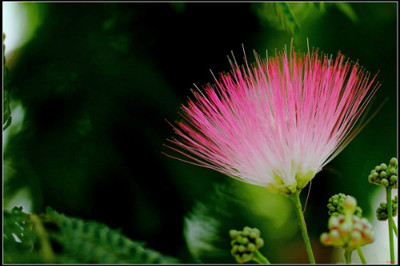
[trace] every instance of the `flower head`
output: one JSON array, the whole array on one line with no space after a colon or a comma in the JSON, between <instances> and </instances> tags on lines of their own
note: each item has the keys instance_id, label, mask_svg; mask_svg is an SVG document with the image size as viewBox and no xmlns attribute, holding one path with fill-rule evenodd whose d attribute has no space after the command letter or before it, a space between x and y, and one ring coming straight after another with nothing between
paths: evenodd
<instances>
[{"instance_id":1,"label":"flower head","mask_svg":"<svg viewBox=\"0 0 400 266\"><path fill-rule=\"evenodd\" d=\"M370 74L357 64L347 60L339 53L335 60L323 54L319 55L317 50L306 54L298 54L292 48L290 54L285 50L271 58L261 59L256 53L256 63L249 65L245 58L245 65L240 66L234 61L231 72L227 74L220 74L219 79L215 78L215 84L207 84L202 91L193 92L195 99L189 99L187 106L183 106L181 115L185 119L173 126L178 138L168 139L173 145L168 147L186 156L190 161L168 155L186 162L216 170L229 176L245 182L265 187L273 191L286 195L291 195L306 186L309 181L351 141L364 125L354 128L354 126L379 86L372 86L376 76L371 79Z\"/></svg>"}]
</instances>

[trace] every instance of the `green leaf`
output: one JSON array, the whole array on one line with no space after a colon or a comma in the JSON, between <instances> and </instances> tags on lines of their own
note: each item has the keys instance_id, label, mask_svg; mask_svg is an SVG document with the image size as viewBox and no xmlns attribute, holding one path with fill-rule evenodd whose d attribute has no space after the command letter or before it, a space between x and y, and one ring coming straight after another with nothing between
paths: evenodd
<instances>
[{"instance_id":1,"label":"green leaf","mask_svg":"<svg viewBox=\"0 0 400 266\"><path fill-rule=\"evenodd\" d=\"M143 243L131 240L120 233L120 231L111 229L105 225L94 221L86 221L82 219L65 216L48 207L45 213L39 216L35 215L30 215L22 212L22 207L14 207L11 212L7 211L4 212L5 222L4 232L5 262L10 263L40 263L49 262L49 253L56 263L103 263L107 264L112 263L150 263L154 264L165 263L178 263L177 259L162 254L154 250L144 247ZM44 251L46 244L51 248Z\"/></svg>"},{"instance_id":2,"label":"green leaf","mask_svg":"<svg viewBox=\"0 0 400 266\"><path fill-rule=\"evenodd\" d=\"M8 69L6 65L5 51L5 47L4 43L5 39L5 35L3 32L3 65L4 81L3 102L3 131L8 128L8 127L11 123L12 117L11 118L11 113L9 96L9 92L8 90L9 88L8 83L9 85Z\"/></svg>"},{"instance_id":3,"label":"green leaf","mask_svg":"<svg viewBox=\"0 0 400 266\"><path fill-rule=\"evenodd\" d=\"M350 4L346 3L335 3L336 7L343 13L354 23L358 22L358 17L354 10L352 8Z\"/></svg>"}]
</instances>

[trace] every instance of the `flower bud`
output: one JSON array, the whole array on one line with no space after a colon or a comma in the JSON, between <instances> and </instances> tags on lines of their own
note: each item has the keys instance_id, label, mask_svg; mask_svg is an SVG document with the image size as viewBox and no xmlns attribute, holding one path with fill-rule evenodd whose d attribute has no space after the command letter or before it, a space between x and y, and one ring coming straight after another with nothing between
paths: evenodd
<instances>
[{"instance_id":1,"label":"flower bud","mask_svg":"<svg viewBox=\"0 0 400 266\"><path fill-rule=\"evenodd\" d=\"M330 241L328 233L324 232L325 233L321 234L320 239L321 243L327 245Z\"/></svg>"},{"instance_id":2,"label":"flower bud","mask_svg":"<svg viewBox=\"0 0 400 266\"><path fill-rule=\"evenodd\" d=\"M381 183L384 187L388 187L389 185L389 181L386 179L382 179Z\"/></svg>"},{"instance_id":3,"label":"flower bud","mask_svg":"<svg viewBox=\"0 0 400 266\"><path fill-rule=\"evenodd\" d=\"M394 166L397 166L398 161L397 160L394 156L390 161L390 164Z\"/></svg>"},{"instance_id":4,"label":"flower bud","mask_svg":"<svg viewBox=\"0 0 400 266\"><path fill-rule=\"evenodd\" d=\"M235 237L239 236L239 232L236 230L233 229L229 231L230 237L233 238L237 238Z\"/></svg>"},{"instance_id":5,"label":"flower bud","mask_svg":"<svg viewBox=\"0 0 400 266\"><path fill-rule=\"evenodd\" d=\"M345 201L344 204L345 208L349 210L350 211L352 212L350 213L354 213L354 212L357 206L357 202L355 198L350 196L348 196Z\"/></svg>"},{"instance_id":6,"label":"flower bud","mask_svg":"<svg viewBox=\"0 0 400 266\"><path fill-rule=\"evenodd\" d=\"M369 175L368 178L368 182L373 183L375 180L372 175Z\"/></svg>"},{"instance_id":7,"label":"flower bud","mask_svg":"<svg viewBox=\"0 0 400 266\"><path fill-rule=\"evenodd\" d=\"M386 171L387 169L387 165L384 163L383 162L380 166L381 170Z\"/></svg>"},{"instance_id":8,"label":"flower bud","mask_svg":"<svg viewBox=\"0 0 400 266\"><path fill-rule=\"evenodd\" d=\"M332 241L336 241L340 239L340 235L339 231L335 229L336 230L331 230L329 233L329 237Z\"/></svg>"},{"instance_id":9,"label":"flower bud","mask_svg":"<svg viewBox=\"0 0 400 266\"><path fill-rule=\"evenodd\" d=\"M242 232L243 237L244 236L248 236L251 232L252 231L250 227L246 226L246 228L245 226Z\"/></svg>"},{"instance_id":10,"label":"flower bud","mask_svg":"<svg viewBox=\"0 0 400 266\"><path fill-rule=\"evenodd\" d=\"M381 171L383 172L380 172L379 176L382 178L386 178L387 176L387 175L386 171Z\"/></svg>"},{"instance_id":11,"label":"flower bud","mask_svg":"<svg viewBox=\"0 0 400 266\"><path fill-rule=\"evenodd\" d=\"M264 244L264 240L261 238L257 238L256 241L256 247L259 248L263 246Z\"/></svg>"},{"instance_id":12,"label":"flower bud","mask_svg":"<svg viewBox=\"0 0 400 266\"><path fill-rule=\"evenodd\" d=\"M374 169L372 175L371 173L372 178L376 179L376 177L377 179L379 175Z\"/></svg>"},{"instance_id":13,"label":"flower bud","mask_svg":"<svg viewBox=\"0 0 400 266\"><path fill-rule=\"evenodd\" d=\"M344 223L339 226L339 231L341 235L345 235L351 231L352 227L352 225L347 223Z\"/></svg>"},{"instance_id":14,"label":"flower bud","mask_svg":"<svg viewBox=\"0 0 400 266\"><path fill-rule=\"evenodd\" d=\"M330 230L333 229L337 228L339 225L339 218L335 216L331 216L328 221L328 227Z\"/></svg>"},{"instance_id":15,"label":"flower bud","mask_svg":"<svg viewBox=\"0 0 400 266\"><path fill-rule=\"evenodd\" d=\"M390 175L397 175L397 170L395 168L391 167L391 169L390 167L388 171Z\"/></svg>"},{"instance_id":16,"label":"flower bud","mask_svg":"<svg viewBox=\"0 0 400 266\"><path fill-rule=\"evenodd\" d=\"M246 247L243 245L239 245L238 247L238 251L242 253L246 251Z\"/></svg>"},{"instance_id":17,"label":"flower bud","mask_svg":"<svg viewBox=\"0 0 400 266\"><path fill-rule=\"evenodd\" d=\"M249 243L249 241L247 237L240 237L240 235L237 239L238 243L241 244L245 245Z\"/></svg>"},{"instance_id":18,"label":"flower bud","mask_svg":"<svg viewBox=\"0 0 400 266\"><path fill-rule=\"evenodd\" d=\"M353 230L359 231L363 231L363 225L361 223L357 223L353 225Z\"/></svg>"},{"instance_id":19,"label":"flower bud","mask_svg":"<svg viewBox=\"0 0 400 266\"><path fill-rule=\"evenodd\" d=\"M251 254L246 254L246 253L242 255L242 258L244 262L247 262L251 260L253 255Z\"/></svg>"},{"instance_id":20,"label":"flower bud","mask_svg":"<svg viewBox=\"0 0 400 266\"><path fill-rule=\"evenodd\" d=\"M361 240L362 237L360 232L356 231L353 231L351 234L351 241L357 243Z\"/></svg>"},{"instance_id":21,"label":"flower bud","mask_svg":"<svg viewBox=\"0 0 400 266\"><path fill-rule=\"evenodd\" d=\"M249 243L247 247L247 248L250 252L254 252L258 249L257 248L253 243Z\"/></svg>"}]
</instances>

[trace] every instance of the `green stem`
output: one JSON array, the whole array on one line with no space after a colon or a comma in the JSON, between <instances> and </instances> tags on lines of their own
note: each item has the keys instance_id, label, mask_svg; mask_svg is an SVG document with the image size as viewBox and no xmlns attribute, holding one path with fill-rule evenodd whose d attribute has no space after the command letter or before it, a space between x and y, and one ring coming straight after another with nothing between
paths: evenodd
<instances>
[{"instance_id":1,"label":"green stem","mask_svg":"<svg viewBox=\"0 0 400 266\"><path fill-rule=\"evenodd\" d=\"M351 255L353 250L346 249L344 253L345 263L346 264L351 264Z\"/></svg>"},{"instance_id":2,"label":"green stem","mask_svg":"<svg viewBox=\"0 0 400 266\"><path fill-rule=\"evenodd\" d=\"M49 237L47 232L43 225L39 216L32 214L34 215L30 215L30 219L33 225L33 229L39 239L41 247L40 251L43 259L45 263L54 263L56 260L51 246Z\"/></svg>"},{"instance_id":3,"label":"green stem","mask_svg":"<svg viewBox=\"0 0 400 266\"><path fill-rule=\"evenodd\" d=\"M398 233L398 232L396 224L395 225L394 221L392 217L393 222L392 220L393 229L397 237Z\"/></svg>"},{"instance_id":4,"label":"green stem","mask_svg":"<svg viewBox=\"0 0 400 266\"><path fill-rule=\"evenodd\" d=\"M392 199L392 189L391 187L387 187L386 190L386 198L388 214L389 234L390 255L390 263L393 264L394 264L394 253L393 230L393 226Z\"/></svg>"},{"instance_id":5,"label":"green stem","mask_svg":"<svg viewBox=\"0 0 400 266\"><path fill-rule=\"evenodd\" d=\"M387 206L388 216L389 234L390 253L390 263L393 264L395 263L394 254L394 249L393 230L393 219L392 208L391 187L386 187Z\"/></svg>"},{"instance_id":6,"label":"green stem","mask_svg":"<svg viewBox=\"0 0 400 266\"><path fill-rule=\"evenodd\" d=\"M315 261L313 253L307 231L305 220L303 215L302 208L299 196L300 192L300 191L292 195L291 198L295 204L297 216L299 221L299 223L304 241L309 259L309 260L311 264L315 264Z\"/></svg>"},{"instance_id":7,"label":"green stem","mask_svg":"<svg viewBox=\"0 0 400 266\"><path fill-rule=\"evenodd\" d=\"M360 247L357 247L357 251L359 256L362 263L363 264L367 264L366 260L362 251Z\"/></svg>"},{"instance_id":8,"label":"green stem","mask_svg":"<svg viewBox=\"0 0 400 266\"><path fill-rule=\"evenodd\" d=\"M267 258L265 257L257 250L254 254L253 259L256 262L260 264L271 264Z\"/></svg>"}]
</instances>

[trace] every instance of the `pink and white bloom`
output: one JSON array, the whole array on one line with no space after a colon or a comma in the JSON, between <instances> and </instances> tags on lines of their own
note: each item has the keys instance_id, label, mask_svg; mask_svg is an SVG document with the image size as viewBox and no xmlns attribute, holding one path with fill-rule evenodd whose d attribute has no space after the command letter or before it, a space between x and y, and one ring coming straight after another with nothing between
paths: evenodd
<instances>
[{"instance_id":1,"label":"pink and white bloom","mask_svg":"<svg viewBox=\"0 0 400 266\"><path fill-rule=\"evenodd\" d=\"M310 180L350 142L365 124L354 126L379 87L378 82L373 86L376 76L371 79L370 74L357 64L347 60L339 53L334 61L324 54L318 55L318 51L301 55L292 49L289 55L284 51L270 58L262 59L256 54L256 63L239 67L235 61L229 74L220 74L220 78L215 80L215 85L207 84L202 91L194 92L195 100L189 99L187 106L183 106L181 115L185 119L173 126L178 138L168 139L173 145L168 147L184 155L188 160L168 155L186 162L216 170L229 176L245 182L265 187L272 191L286 195L290 195L305 187Z\"/></svg>"}]
</instances>

